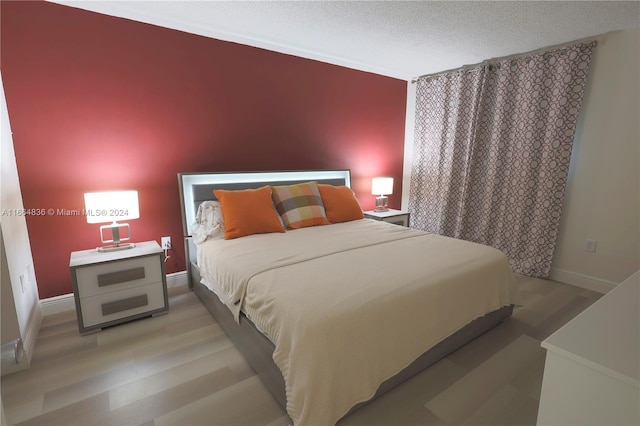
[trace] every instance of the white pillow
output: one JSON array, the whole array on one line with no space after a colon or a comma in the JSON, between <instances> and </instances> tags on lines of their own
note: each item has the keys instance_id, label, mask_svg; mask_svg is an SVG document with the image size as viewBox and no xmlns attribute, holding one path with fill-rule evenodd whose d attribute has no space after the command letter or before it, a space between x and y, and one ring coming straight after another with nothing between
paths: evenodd
<instances>
[{"instance_id":1,"label":"white pillow","mask_svg":"<svg viewBox=\"0 0 640 426\"><path fill-rule=\"evenodd\" d=\"M196 244L201 244L210 239L224 239L224 223L219 201L204 201L199 205L195 220L191 227L193 239Z\"/></svg>"}]
</instances>

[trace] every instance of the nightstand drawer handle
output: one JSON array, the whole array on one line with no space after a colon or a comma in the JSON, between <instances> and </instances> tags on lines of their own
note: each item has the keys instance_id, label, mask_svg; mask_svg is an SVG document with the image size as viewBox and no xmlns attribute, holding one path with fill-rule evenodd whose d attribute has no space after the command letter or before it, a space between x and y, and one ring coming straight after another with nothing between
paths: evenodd
<instances>
[{"instance_id":1,"label":"nightstand drawer handle","mask_svg":"<svg viewBox=\"0 0 640 426\"><path fill-rule=\"evenodd\" d=\"M104 316L144 306L148 304L148 298L146 294L141 295L125 299L107 303L102 304L102 313Z\"/></svg>"},{"instance_id":2,"label":"nightstand drawer handle","mask_svg":"<svg viewBox=\"0 0 640 426\"><path fill-rule=\"evenodd\" d=\"M145 278L145 267L139 267L137 268L103 274L99 274L97 277L99 287L102 287Z\"/></svg>"}]
</instances>

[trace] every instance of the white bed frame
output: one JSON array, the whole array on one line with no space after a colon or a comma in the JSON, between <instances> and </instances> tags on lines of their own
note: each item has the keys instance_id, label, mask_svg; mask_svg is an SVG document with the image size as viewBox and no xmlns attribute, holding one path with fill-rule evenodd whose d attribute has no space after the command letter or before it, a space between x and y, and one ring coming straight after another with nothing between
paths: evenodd
<instances>
[{"instance_id":1,"label":"white bed frame","mask_svg":"<svg viewBox=\"0 0 640 426\"><path fill-rule=\"evenodd\" d=\"M236 323L231 312L208 288L200 283L201 275L197 263L197 248L191 237L190 226L194 222L198 204L205 200L215 200L212 189L239 189L256 188L266 185L282 185L313 181L330 184L350 186L350 170L317 170L313 171L244 172L236 173L179 173L178 177L180 189L185 247L189 285L218 322L282 407L286 410L285 384L282 374L272 359L274 344L256 328L245 316L241 314L240 323ZM511 315L513 306L506 306L477 319L426 352L397 375L384 382L379 388L373 399L385 393L418 373L476 337L500 323ZM362 403L354 407L351 411L357 409Z\"/></svg>"}]
</instances>

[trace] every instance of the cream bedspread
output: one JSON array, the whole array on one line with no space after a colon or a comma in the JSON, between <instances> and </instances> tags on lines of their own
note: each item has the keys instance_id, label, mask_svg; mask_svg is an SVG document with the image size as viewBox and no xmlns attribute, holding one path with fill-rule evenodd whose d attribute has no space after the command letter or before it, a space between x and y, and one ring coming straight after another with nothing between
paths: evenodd
<instances>
[{"instance_id":1,"label":"cream bedspread","mask_svg":"<svg viewBox=\"0 0 640 426\"><path fill-rule=\"evenodd\" d=\"M284 233L255 235L234 240L206 241L199 249L199 263L203 276L214 285L216 292L238 318L241 308L275 344L274 360L285 378L288 414L296 425L333 425L356 404L371 398L381 383L396 374L437 343L475 319L502 306L520 303L514 277L504 254L493 248L372 220L365 219L346 223L306 228Z\"/></svg>"}]
</instances>

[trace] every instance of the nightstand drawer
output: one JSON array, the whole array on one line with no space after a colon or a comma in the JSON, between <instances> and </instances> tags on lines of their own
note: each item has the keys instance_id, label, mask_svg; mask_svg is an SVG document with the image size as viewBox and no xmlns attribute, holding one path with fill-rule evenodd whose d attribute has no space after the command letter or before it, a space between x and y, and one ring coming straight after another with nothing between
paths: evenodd
<instances>
[{"instance_id":1,"label":"nightstand drawer","mask_svg":"<svg viewBox=\"0 0 640 426\"><path fill-rule=\"evenodd\" d=\"M159 309L165 308L165 299L163 283L158 281L157 283L134 287L124 290L107 294L81 298L80 301L82 312L82 320L84 328L104 323Z\"/></svg>"},{"instance_id":2,"label":"nightstand drawer","mask_svg":"<svg viewBox=\"0 0 640 426\"><path fill-rule=\"evenodd\" d=\"M162 271L159 256L147 256L133 259L115 262L111 262L76 268L76 275L77 281L82 283L79 289L80 297L82 298L104 294L125 289L162 281Z\"/></svg>"}]
</instances>

